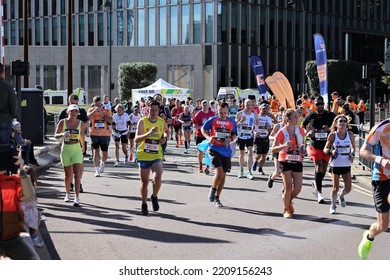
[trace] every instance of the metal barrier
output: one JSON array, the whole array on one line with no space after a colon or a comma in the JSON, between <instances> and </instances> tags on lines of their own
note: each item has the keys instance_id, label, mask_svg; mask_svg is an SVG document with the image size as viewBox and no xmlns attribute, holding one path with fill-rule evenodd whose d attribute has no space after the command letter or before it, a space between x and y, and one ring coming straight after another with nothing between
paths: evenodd
<instances>
[{"instance_id":1,"label":"metal barrier","mask_svg":"<svg viewBox=\"0 0 390 280\"><path fill-rule=\"evenodd\" d=\"M359 128L359 130L358 145L357 150L359 153L360 149L365 141L365 139L369 132L370 131L366 129L361 125ZM373 162L369 161L366 159L360 156L360 153L359 156L359 165L362 165L364 171L365 170L367 169L372 172L373 168Z\"/></svg>"}]
</instances>

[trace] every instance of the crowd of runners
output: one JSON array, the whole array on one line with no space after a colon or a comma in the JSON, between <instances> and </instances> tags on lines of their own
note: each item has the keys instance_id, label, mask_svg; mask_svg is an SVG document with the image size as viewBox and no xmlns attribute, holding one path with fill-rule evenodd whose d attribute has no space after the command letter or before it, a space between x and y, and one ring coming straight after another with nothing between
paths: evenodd
<instances>
[{"instance_id":1,"label":"crowd of runners","mask_svg":"<svg viewBox=\"0 0 390 280\"><path fill-rule=\"evenodd\" d=\"M355 135L360 124L364 122L364 115L367 108L362 99L357 105L350 95L344 101L336 92L332 92L332 102L326 104L321 96L299 96L295 105L296 109L281 107L276 98L253 100L191 100L167 99L158 94L146 99L142 98L134 104L128 102L122 103L118 98L112 105L106 96L102 99L98 96L94 97L92 107L86 111L77 106L77 95L69 96L69 106L56 128L55 137L63 140L61 159L65 173L65 202L71 202L71 190L74 186L73 206L80 206L79 194L83 191L81 181L83 170L83 156L87 148L84 134L88 133L91 140L92 158L96 177L102 176L108 157L107 151L111 141L115 142L115 167L135 161L139 168L140 181L141 215L148 215L148 180L152 178L152 193L150 197L153 211L159 211L158 195L161 185L167 142L170 140L175 141L176 147L184 146L185 154L190 150L192 139L197 147L198 172L208 175L212 169L214 173L208 195L208 200L217 207L223 207L221 196L227 173L231 171L231 159L237 148L239 165L238 178L253 180L257 176L267 176L267 185L270 189L278 177L282 177L283 187L282 193L283 201L282 216L287 219L292 218L295 210L293 201L300 193L302 186L303 159L309 157L315 168L314 179L312 183L314 196L320 204L324 203L323 180L329 170L332 180L329 214L333 214L337 211L337 203L342 208L347 206L346 196L351 190L351 167L357 152L355 146ZM367 258L374 236L387 229L389 217L388 186L385 192L379 190L375 202L378 213L378 220L365 235L359 248L359 255L363 258ZM367 147L383 144L374 127L361 153L365 158L376 162L374 170L379 182L388 177L385 168L390 164L388 159L383 157L389 148L373 153ZM265 174L263 167L267 159L274 161L274 171L269 174ZM340 189L340 177L344 183L344 188Z\"/></svg>"}]
</instances>

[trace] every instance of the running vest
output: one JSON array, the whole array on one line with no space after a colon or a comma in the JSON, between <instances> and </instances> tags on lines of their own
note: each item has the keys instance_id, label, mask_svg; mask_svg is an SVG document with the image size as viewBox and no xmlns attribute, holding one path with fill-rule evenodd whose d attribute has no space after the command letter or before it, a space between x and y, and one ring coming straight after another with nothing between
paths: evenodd
<instances>
[{"instance_id":1,"label":"running vest","mask_svg":"<svg viewBox=\"0 0 390 280\"><path fill-rule=\"evenodd\" d=\"M67 121L65 118L63 125L63 132L68 131L70 136L64 137L64 144L72 144L79 143L80 141L81 122L80 120L77 129L68 129L67 126Z\"/></svg>"},{"instance_id":2,"label":"running vest","mask_svg":"<svg viewBox=\"0 0 390 280\"><path fill-rule=\"evenodd\" d=\"M115 128L113 134L115 137L119 137L122 135L126 135L128 132L127 124L129 120L129 115L126 113L121 114L123 115L114 114L113 117L113 123L115 123Z\"/></svg>"},{"instance_id":3,"label":"running vest","mask_svg":"<svg viewBox=\"0 0 390 280\"><path fill-rule=\"evenodd\" d=\"M278 133L276 137L280 140L280 144L283 144L290 140L292 144L289 149L290 150L283 150L279 152L279 155L278 160L281 162L288 162L295 163L302 162L303 157L302 156L302 152L301 148L304 142L303 143L304 134L305 136L303 129L297 126L295 126L295 130L294 135L293 134L290 138L290 135L287 130L287 127L283 127ZM283 135L283 139L281 139L280 135Z\"/></svg>"},{"instance_id":4,"label":"running vest","mask_svg":"<svg viewBox=\"0 0 390 280\"><path fill-rule=\"evenodd\" d=\"M248 139L253 138L253 130L255 123L255 119L254 114L252 111L249 115L242 111L241 113L244 117L245 115L245 120L242 122L241 123L238 130L238 138L243 139Z\"/></svg>"},{"instance_id":5,"label":"running vest","mask_svg":"<svg viewBox=\"0 0 390 280\"><path fill-rule=\"evenodd\" d=\"M138 115L136 115L133 113L131 113L129 118L131 123L130 127L130 131L131 133L135 133L137 128L137 124L138 122L141 118L141 116L139 112Z\"/></svg>"},{"instance_id":6,"label":"running vest","mask_svg":"<svg viewBox=\"0 0 390 280\"><path fill-rule=\"evenodd\" d=\"M332 157L331 161L330 166L335 167L348 167L352 165L351 160L350 162L351 146L351 141L348 130L346 133L346 137L344 139L340 139L337 133L338 132L334 132L334 141L332 145L334 150L336 150L336 154L337 156Z\"/></svg>"},{"instance_id":7,"label":"running vest","mask_svg":"<svg viewBox=\"0 0 390 280\"><path fill-rule=\"evenodd\" d=\"M183 112L182 116L182 120L184 123L182 124L184 128L185 127L191 127L192 125L192 118L190 113L187 114L189 115L185 115Z\"/></svg>"},{"instance_id":8,"label":"running vest","mask_svg":"<svg viewBox=\"0 0 390 280\"><path fill-rule=\"evenodd\" d=\"M103 119L105 118L101 116L98 111L95 111L90 117L90 135L93 136L110 136L111 132L108 123ZM110 117L112 116L111 111L105 108L105 114ZM91 108L87 111L90 112L94 110L94 108Z\"/></svg>"},{"instance_id":9,"label":"running vest","mask_svg":"<svg viewBox=\"0 0 390 280\"><path fill-rule=\"evenodd\" d=\"M149 131L156 126L158 127L158 131L148 136L148 138L141 142L137 147L136 154L137 152L137 159L141 161L152 161L158 159L162 159L162 147L160 143L160 139L161 139L164 133L164 120L158 116L155 122L151 122L148 117L142 117L141 119L143 122L143 132L145 133Z\"/></svg>"},{"instance_id":10,"label":"running vest","mask_svg":"<svg viewBox=\"0 0 390 280\"><path fill-rule=\"evenodd\" d=\"M20 178L16 175L9 176L5 175L0 175L0 240L8 240L13 239L19 237L20 233L25 231L24 228L24 215L21 207L19 198L21 194L22 190Z\"/></svg>"},{"instance_id":11,"label":"running vest","mask_svg":"<svg viewBox=\"0 0 390 280\"><path fill-rule=\"evenodd\" d=\"M258 120L259 120L259 124L256 129L256 140L265 141L269 141L269 131L267 127L268 123L272 128L272 121L271 117L267 116L263 116L259 115Z\"/></svg>"}]
</instances>

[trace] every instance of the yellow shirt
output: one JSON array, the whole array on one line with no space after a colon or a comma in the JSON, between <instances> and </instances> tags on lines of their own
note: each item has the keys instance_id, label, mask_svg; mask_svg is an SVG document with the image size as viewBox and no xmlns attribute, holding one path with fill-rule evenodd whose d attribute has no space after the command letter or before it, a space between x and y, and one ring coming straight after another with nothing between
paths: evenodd
<instances>
[{"instance_id":1,"label":"yellow shirt","mask_svg":"<svg viewBox=\"0 0 390 280\"><path fill-rule=\"evenodd\" d=\"M158 116L155 122L150 121L149 117L144 116L139 120L143 122L143 133L150 131L154 126L158 126L158 131L148 136L148 138L141 142L137 147L136 154L137 152L137 159L141 161L152 161L158 159L162 159L163 156L162 151L162 147L160 143L160 139L161 139L164 133L164 129L165 125L164 120Z\"/></svg>"}]
</instances>

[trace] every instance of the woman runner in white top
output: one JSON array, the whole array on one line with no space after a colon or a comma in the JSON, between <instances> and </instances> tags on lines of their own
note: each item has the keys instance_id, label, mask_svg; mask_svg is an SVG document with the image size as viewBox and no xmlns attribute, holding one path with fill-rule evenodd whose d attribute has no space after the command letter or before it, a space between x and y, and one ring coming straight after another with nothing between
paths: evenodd
<instances>
[{"instance_id":1,"label":"woman runner in white top","mask_svg":"<svg viewBox=\"0 0 390 280\"><path fill-rule=\"evenodd\" d=\"M331 132L328 137L324 150L324 152L332 156L330 164L330 168L332 175L332 181L333 185L331 193L331 204L329 212L331 214L336 214L336 197L341 207L346 207L346 202L344 196L351 191L351 166L355 156L355 144L353 132L348 131L348 120L346 115L338 115L334 120L331 128ZM339 193L339 177L342 176L344 183L344 189Z\"/></svg>"},{"instance_id":2,"label":"woman runner in white top","mask_svg":"<svg viewBox=\"0 0 390 280\"><path fill-rule=\"evenodd\" d=\"M128 135L129 115L123 111L125 111L124 105L118 104L115 108L116 112L118 112L113 115L113 131L112 135L115 142L115 154L116 158L115 167L119 166L119 142L121 142L121 144L122 150L125 156L124 164L126 165L129 163L127 146L128 142Z\"/></svg>"}]
</instances>

